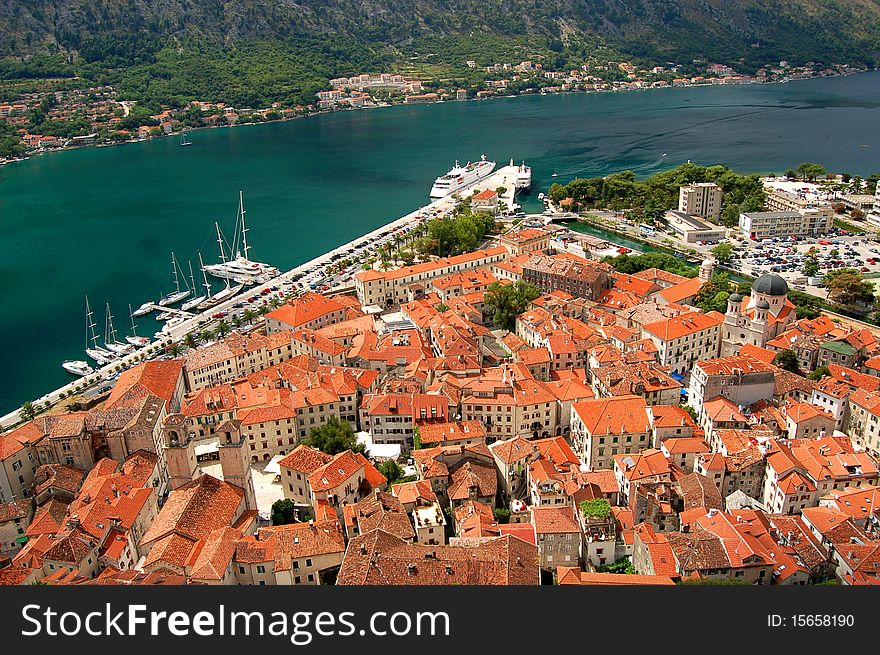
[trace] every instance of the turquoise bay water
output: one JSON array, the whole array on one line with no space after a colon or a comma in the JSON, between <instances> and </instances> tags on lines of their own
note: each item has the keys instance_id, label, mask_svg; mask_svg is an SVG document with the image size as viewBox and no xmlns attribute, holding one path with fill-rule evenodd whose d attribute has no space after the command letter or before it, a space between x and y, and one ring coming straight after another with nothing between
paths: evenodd
<instances>
[{"instance_id":1,"label":"turquoise bay water","mask_svg":"<svg viewBox=\"0 0 880 655\"><path fill-rule=\"evenodd\" d=\"M0 412L7 411L71 379L59 366L63 359L84 357L84 294L88 294L100 329L107 301L112 305L117 331L128 328L127 308L157 297L171 289L170 254L173 249L184 266L201 250L207 262L217 259L214 220L231 236L240 188L244 191L253 258L288 268L423 205L433 180L456 160L476 159L482 152L502 165L512 157L533 165L534 192L526 207L536 207L535 194L554 182L630 169L643 176L690 160L704 164L723 163L742 171L781 171L802 161L817 161L832 170L864 175L880 170L880 72L850 77L802 81L780 85L676 89L585 95L539 96L337 113L297 121L191 133L192 147L181 149L176 138L50 154L0 168L0 339L4 374L0 378ZM151 335L158 325L149 319L140 321L140 334Z\"/></svg>"}]
</instances>

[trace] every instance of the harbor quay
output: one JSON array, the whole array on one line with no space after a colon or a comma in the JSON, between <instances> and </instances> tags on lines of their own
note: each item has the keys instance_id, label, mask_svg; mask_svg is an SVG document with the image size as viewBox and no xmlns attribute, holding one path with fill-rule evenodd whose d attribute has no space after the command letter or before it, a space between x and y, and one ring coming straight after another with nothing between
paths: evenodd
<instances>
[{"instance_id":1,"label":"harbor quay","mask_svg":"<svg viewBox=\"0 0 880 655\"><path fill-rule=\"evenodd\" d=\"M262 288L292 284L307 273L331 263L334 256L357 253L375 247L375 240L384 237L390 237L393 232L412 227L422 221L446 215L453 210L461 197L482 190L493 190L505 187L498 199L512 209L516 192L515 180L518 167L512 164L497 169L491 175L462 186L456 193L434 200L430 203L280 274L258 286ZM53 406L72 393L80 392L108 383L112 376L168 348L196 329L202 329L214 322L213 315L228 311L254 294L254 287L244 289L238 294L202 312L190 314L185 320L168 329L165 336L127 354L83 377L72 381L31 401L38 407ZM21 421L19 410L15 409L0 418L0 429L4 430L15 425ZM338 287L332 293L344 292L350 288ZM174 308L162 307L163 312ZM177 315L186 315L181 311L176 311ZM347 253L353 247L356 253Z\"/></svg>"}]
</instances>

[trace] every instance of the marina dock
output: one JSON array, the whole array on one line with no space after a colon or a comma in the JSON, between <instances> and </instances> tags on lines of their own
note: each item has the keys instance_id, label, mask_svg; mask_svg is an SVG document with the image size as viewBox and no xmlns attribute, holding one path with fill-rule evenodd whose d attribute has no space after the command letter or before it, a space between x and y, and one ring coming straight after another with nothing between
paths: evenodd
<instances>
[{"instance_id":1,"label":"marina dock","mask_svg":"<svg viewBox=\"0 0 880 655\"><path fill-rule=\"evenodd\" d=\"M364 249L373 247L369 240L394 230L411 226L434 217L445 215L452 211L462 197L472 194L477 190L505 188L505 192L499 199L512 208L516 192L514 181L517 166L505 166L496 170L487 177L459 190L456 194L438 199L374 230L293 268L260 285L261 288L293 283L294 276L300 276L310 269L331 264L335 255L344 255L350 248ZM37 406L53 405L79 390L105 383L112 376L124 369L146 360L147 356L157 347L166 348L179 341L195 329L204 329L212 320L212 314L229 310L237 303L244 301L255 292L250 288L202 313L194 314L170 307L151 305L151 309L183 317L187 319L171 328L166 336L113 361L87 376L73 380L69 383L32 401ZM19 409L0 417L0 429L5 429L20 422ZM335 293L345 289L334 289Z\"/></svg>"}]
</instances>

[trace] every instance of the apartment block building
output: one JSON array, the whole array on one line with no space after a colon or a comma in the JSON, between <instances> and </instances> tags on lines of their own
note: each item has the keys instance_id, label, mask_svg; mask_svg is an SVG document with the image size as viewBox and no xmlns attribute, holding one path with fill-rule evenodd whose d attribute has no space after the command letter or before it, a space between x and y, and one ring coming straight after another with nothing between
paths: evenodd
<instances>
[{"instance_id":1,"label":"apartment block building","mask_svg":"<svg viewBox=\"0 0 880 655\"><path fill-rule=\"evenodd\" d=\"M781 236L818 236L827 233L833 226L833 212L814 208L808 208L795 211L774 211L741 213L738 226L746 237L756 240Z\"/></svg>"},{"instance_id":2,"label":"apartment block building","mask_svg":"<svg viewBox=\"0 0 880 655\"><path fill-rule=\"evenodd\" d=\"M463 271L488 266L507 259L509 254L507 248L500 246L388 271L369 270L360 272L355 275L357 297L362 305L396 306L415 299L421 295L418 289L409 289L413 285L420 285L423 294L425 284L435 279Z\"/></svg>"},{"instance_id":3,"label":"apartment block building","mask_svg":"<svg viewBox=\"0 0 880 655\"><path fill-rule=\"evenodd\" d=\"M711 220L718 220L721 214L722 190L717 184L710 182L699 182L680 187L678 210L686 215L695 216Z\"/></svg>"}]
</instances>

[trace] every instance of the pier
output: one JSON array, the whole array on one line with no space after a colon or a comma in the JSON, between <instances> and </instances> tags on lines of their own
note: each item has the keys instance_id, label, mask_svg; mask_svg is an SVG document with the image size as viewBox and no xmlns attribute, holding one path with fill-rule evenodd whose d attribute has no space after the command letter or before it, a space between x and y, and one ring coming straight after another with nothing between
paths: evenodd
<instances>
[{"instance_id":1,"label":"pier","mask_svg":"<svg viewBox=\"0 0 880 655\"><path fill-rule=\"evenodd\" d=\"M478 190L505 188L505 192L500 199L513 209L516 191L514 180L517 166L503 166L485 178L465 187L455 194L438 199L372 231L297 266L256 287L263 288L293 283L292 277L303 275L310 269L331 264L333 255L345 255L349 249L363 250L376 247L368 239L386 236L399 229L410 227L433 218L449 214L462 198ZM242 302L254 294L254 288L247 288L237 295L201 313L195 314L178 309L151 304L151 309L184 317L186 320L170 329L166 336L113 361L89 375L77 379L32 401L37 408L56 404L71 394L108 382L108 377L155 356L156 348L165 349L178 342L195 329L203 329L213 321L212 314L229 310L237 303ZM0 429L6 429L20 422L19 409L0 417ZM346 290L341 288L331 290L337 294ZM426 194L430 186L426 183Z\"/></svg>"},{"instance_id":2,"label":"pier","mask_svg":"<svg viewBox=\"0 0 880 655\"><path fill-rule=\"evenodd\" d=\"M148 306L152 311L156 311L162 313L168 313L176 317L193 318L196 314L172 307L157 305L159 304L151 303Z\"/></svg>"}]
</instances>

